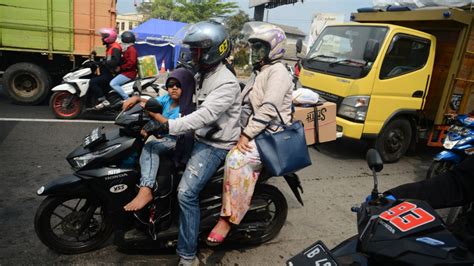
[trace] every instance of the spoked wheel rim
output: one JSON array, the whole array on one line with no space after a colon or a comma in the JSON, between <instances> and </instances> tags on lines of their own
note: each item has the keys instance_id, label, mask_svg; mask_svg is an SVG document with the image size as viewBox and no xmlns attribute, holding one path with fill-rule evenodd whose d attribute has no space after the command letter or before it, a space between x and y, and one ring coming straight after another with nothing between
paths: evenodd
<instances>
[{"instance_id":1,"label":"spoked wheel rim","mask_svg":"<svg viewBox=\"0 0 474 266\"><path fill-rule=\"evenodd\" d=\"M49 229L55 239L63 245L73 247L80 247L88 245L107 230L107 226L105 220L105 214L103 209L89 199L85 198L71 198L58 203L49 213Z\"/></svg>"},{"instance_id":2,"label":"spoked wheel rim","mask_svg":"<svg viewBox=\"0 0 474 266\"><path fill-rule=\"evenodd\" d=\"M81 109L80 104L80 100L78 96L65 91L63 92L56 92L52 101L52 107L56 113L60 116L65 117L72 117L76 116L80 113Z\"/></svg>"},{"instance_id":3,"label":"spoked wheel rim","mask_svg":"<svg viewBox=\"0 0 474 266\"><path fill-rule=\"evenodd\" d=\"M94 195L87 195L78 194L66 196L49 196L43 201L36 212L35 219L35 231L41 242L50 248L62 254L77 254L90 251L96 249L108 240L113 231L113 227L110 219L106 216L107 210L103 208L99 200Z\"/></svg>"}]
</instances>

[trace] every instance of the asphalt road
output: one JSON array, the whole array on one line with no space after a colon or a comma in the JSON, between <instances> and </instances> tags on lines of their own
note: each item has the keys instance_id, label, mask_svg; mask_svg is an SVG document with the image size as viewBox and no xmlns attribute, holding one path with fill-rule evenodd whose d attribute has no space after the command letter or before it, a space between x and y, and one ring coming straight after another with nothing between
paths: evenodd
<instances>
[{"instance_id":1,"label":"asphalt road","mask_svg":"<svg viewBox=\"0 0 474 266\"><path fill-rule=\"evenodd\" d=\"M20 106L10 104L4 97L0 96L0 247L0 265L51 264L146 264L173 265L177 263L177 258L173 253L161 251L129 254L118 252L111 240L103 247L96 251L79 255L60 255L50 250L41 243L34 232L33 223L35 212L42 199L34 193L42 184L61 175L71 173L70 168L64 158L75 147L80 144L83 137L102 122L87 123L87 121L67 123L50 120L21 120L25 119L52 119L53 116L46 105L34 106ZM319 150L310 149L313 165L299 172L304 188L303 198L305 205L300 206L282 178L274 178L272 183L282 190L288 202L289 210L287 220L279 235L273 240L260 246L220 249L212 249L202 246L199 253L200 264L239 265L282 265L290 258L317 240L323 240L330 248L356 233L355 214L350 212L350 207L362 201L371 191L373 184L372 177L364 159L367 146L362 142L343 139L318 146ZM406 156L397 163L385 165L379 179L379 186L381 191L400 184L422 179L425 175L432 157L437 150L422 148L414 155ZM111 128L114 124L105 124L105 128Z\"/></svg>"}]
</instances>

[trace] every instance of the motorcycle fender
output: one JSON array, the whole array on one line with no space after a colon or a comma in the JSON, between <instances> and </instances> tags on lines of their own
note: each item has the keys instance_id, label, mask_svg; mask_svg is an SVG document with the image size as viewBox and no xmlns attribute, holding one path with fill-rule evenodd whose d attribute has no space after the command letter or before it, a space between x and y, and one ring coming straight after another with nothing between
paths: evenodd
<instances>
[{"instance_id":1,"label":"motorcycle fender","mask_svg":"<svg viewBox=\"0 0 474 266\"><path fill-rule=\"evenodd\" d=\"M284 177L291 189L298 201L303 207L304 205L304 204L300 194L300 190L302 194L303 193L303 189L301 185L301 183L298 176L294 173L286 175Z\"/></svg>"},{"instance_id":2,"label":"motorcycle fender","mask_svg":"<svg viewBox=\"0 0 474 266\"><path fill-rule=\"evenodd\" d=\"M54 180L40 187L37 191L38 196L61 195L67 195L80 192L87 191L82 179L74 175L67 175Z\"/></svg>"},{"instance_id":3,"label":"motorcycle fender","mask_svg":"<svg viewBox=\"0 0 474 266\"><path fill-rule=\"evenodd\" d=\"M357 251L358 243L358 235L355 235L339 244L330 251L333 256L343 265L358 265L365 266L370 265L368 261L367 256L362 254Z\"/></svg>"},{"instance_id":4,"label":"motorcycle fender","mask_svg":"<svg viewBox=\"0 0 474 266\"><path fill-rule=\"evenodd\" d=\"M434 158L435 161L451 161L455 163L456 164L460 163L461 159L462 158L458 155L452 152L448 151L441 151L441 152L437 154Z\"/></svg>"},{"instance_id":5,"label":"motorcycle fender","mask_svg":"<svg viewBox=\"0 0 474 266\"><path fill-rule=\"evenodd\" d=\"M51 91L55 92L56 91L67 91L71 93L72 94L76 94L76 89L71 84L65 83L61 83L63 84L58 85L51 89Z\"/></svg>"}]
</instances>

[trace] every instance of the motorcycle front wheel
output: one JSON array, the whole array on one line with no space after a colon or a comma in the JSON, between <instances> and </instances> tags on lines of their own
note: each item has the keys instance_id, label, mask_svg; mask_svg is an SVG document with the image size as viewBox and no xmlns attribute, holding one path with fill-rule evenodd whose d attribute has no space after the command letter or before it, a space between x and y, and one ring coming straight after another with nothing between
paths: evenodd
<instances>
[{"instance_id":1,"label":"motorcycle front wheel","mask_svg":"<svg viewBox=\"0 0 474 266\"><path fill-rule=\"evenodd\" d=\"M442 160L438 161L433 161L430 166L427 173L426 179L434 178L435 177L445 172L446 172L454 167L454 162L450 161ZM444 219L446 225L452 225L458 218L462 211L462 207L454 207L447 209L439 211L438 211L440 214Z\"/></svg>"},{"instance_id":2,"label":"motorcycle front wheel","mask_svg":"<svg viewBox=\"0 0 474 266\"><path fill-rule=\"evenodd\" d=\"M265 184L260 184L256 186L250 207L244 219L242 220L241 225L258 223L265 226L256 230L250 230L250 232L246 233L246 239L241 241L241 243L250 244L260 244L271 240L277 236L286 221L288 210L287 202L284 196L276 187Z\"/></svg>"},{"instance_id":3,"label":"motorcycle front wheel","mask_svg":"<svg viewBox=\"0 0 474 266\"><path fill-rule=\"evenodd\" d=\"M54 114L57 118L64 119L74 119L78 117L81 113L83 108L83 104L81 100L77 94L72 94L67 91L56 91L52 96L50 100L50 106Z\"/></svg>"},{"instance_id":4,"label":"motorcycle front wheel","mask_svg":"<svg viewBox=\"0 0 474 266\"><path fill-rule=\"evenodd\" d=\"M35 231L41 241L47 246L58 253L65 254L76 254L90 251L95 249L102 245L111 235L113 231L112 223L105 218L105 211L97 199L89 195L71 195L69 196L49 196L42 202L37 211L35 217Z\"/></svg>"},{"instance_id":5,"label":"motorcycle front wheel","mask_svg":"<svg viewBox=\"0 0 474 266\"><path fill-rule=\"evenodd\" d=\"M453 162L449 161L442 160L440 161L433 161L430 166L427 173L426 179L429 179L439 175L453 168L454 164Z\"/></svg>"}]
</instances>

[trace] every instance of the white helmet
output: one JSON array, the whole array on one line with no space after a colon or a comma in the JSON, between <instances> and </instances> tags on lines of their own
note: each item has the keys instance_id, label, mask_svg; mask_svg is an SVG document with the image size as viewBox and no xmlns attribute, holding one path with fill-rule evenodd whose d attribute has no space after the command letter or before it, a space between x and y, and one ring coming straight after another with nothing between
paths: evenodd
<instances>
[{"instance_id":1,"label":"white helmet","mask_svg":"<svg viewBox=\"0 0 474 266\"><path fill-rule=\"evenodd\" d=\"M284 46L286 42L286 37L284 31L279 27L269 23L253 21L255 22L245 22L242 32L244 36L244 40L246 40L251 43L258 41L263 41L269 45L269 51L267 56L270 62L282 58L285 52Z\"/></svg>"}]
</instances>

